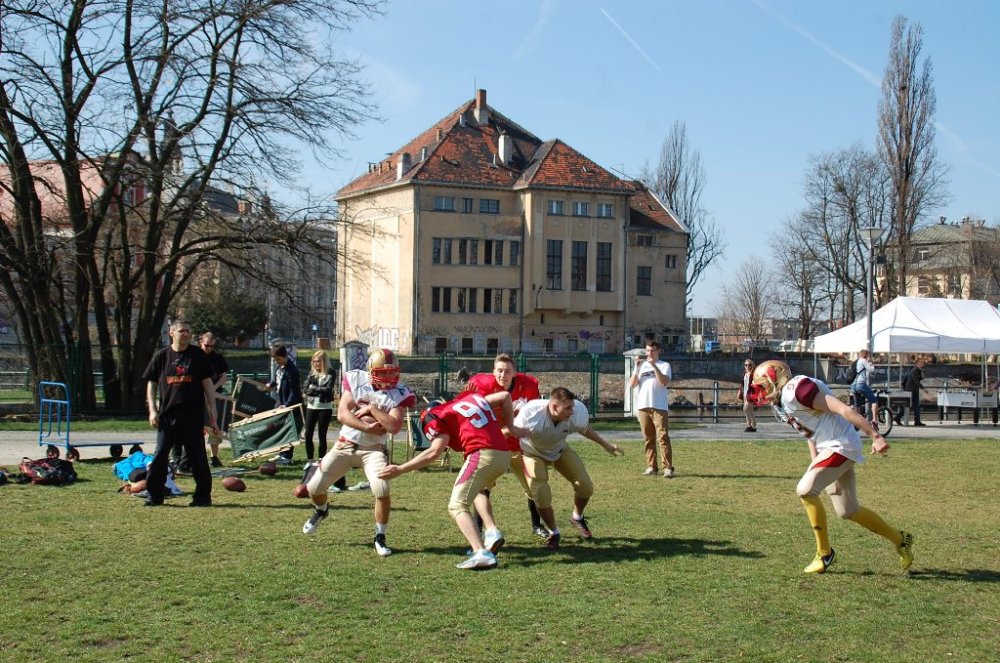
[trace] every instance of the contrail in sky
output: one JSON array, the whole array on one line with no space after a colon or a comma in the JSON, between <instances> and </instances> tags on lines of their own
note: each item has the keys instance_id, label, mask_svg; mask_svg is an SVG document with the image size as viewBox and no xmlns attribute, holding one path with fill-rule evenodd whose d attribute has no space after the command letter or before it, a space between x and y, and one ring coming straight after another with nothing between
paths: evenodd
<instances>
[{"instance_id":1,"label":"contrail in sky","mask_svg":"<svg viewBox=\"0 0 1000 663\"><path fill-rule=\"evenodd\" d=\"M631 44L661 75L666 75L664 71L641 47L602 6L600 10L608 20Z\"/></svg>"}]
</instances>

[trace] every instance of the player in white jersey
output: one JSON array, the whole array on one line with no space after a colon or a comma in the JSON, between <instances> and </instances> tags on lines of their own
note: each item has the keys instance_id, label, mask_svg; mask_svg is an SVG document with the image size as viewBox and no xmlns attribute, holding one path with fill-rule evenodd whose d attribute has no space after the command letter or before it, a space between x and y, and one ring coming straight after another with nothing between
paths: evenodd
<instances>
[{"instance_id":1,"label":"player in white jersey","mask_svg":"<svg viewBox=\"0 0 1000 663\"><path fill-rule=\"evenodd\" d=\"M312 535L328 513L328 490L330 485L345 475L350 468L363 468L375 499L375 550L382 557L388 556L393 551L387 546L386 535L391 505L389 483L377 475L386 465L386 442L389 435L397 433L402 428L406 408L415 406L415 395L406 387L398 383L400 369L392 350L376 349L369 354L368 370L352 370L345 373L342 382L343 393L338 404L338 419L342 425L337 440L320 462L317 470L306 483L314 508L314 513L303 526L303 533Z\"/></svg>"},{"instance_id":2,"label":"player in white jersey","mask_svg":"<svg viewBox=\"0 0 1000 663\"><path fill-rule=\"evenodd\" d=\"M888 525L877 513L858 504L854 464L865 462L858 428L872 439L871 453L884 454L890 448L885 438L862 416L836 397L824 382L802 375L792 377L790 369L784 362L771 360L762 363L754 370L753 383L749 396L757 406L771 405L779 419L787 423L807 438L812 461L797 486L797 492L804 506L816 539L817 553L815 558L803 571L807 573L823 573L834 561L835 553L829 541L825 508L818 495L826 490L838 516L855 522L892 542L899 556L901 568L906 572L912 564L913 535Z\"/></svg>"}]
</instances>

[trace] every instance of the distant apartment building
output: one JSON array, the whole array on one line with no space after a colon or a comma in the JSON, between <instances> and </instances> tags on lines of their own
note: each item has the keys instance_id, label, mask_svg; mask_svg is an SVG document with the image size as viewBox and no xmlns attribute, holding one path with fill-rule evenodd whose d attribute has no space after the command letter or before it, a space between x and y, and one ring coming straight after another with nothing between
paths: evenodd
<instances>
[{"instance_id":1,"label":"distant apartment building","mask_svg":"<svg viewBox=\"0 0 1000 663\"><path fill-rule=\"evenodd\" d=\"M367 172L337 192L344 256L338 270L338 341L360 340L406 353L615 352L644 343L650 337L674 346L685 337L686 248L689 234L674 216L642 183L620 179L559 139L543 141L486 104L486 90L479 90L476 96L382 160L370 163Z\"/></svg>"},{"instance_id":2,"label":"distant apartment building","mask_svg":"<svg viewBox=\"0 0 1000 663\"><path fill-rule=\"evenodd\" d=\"M950 223L941 216L939 223L919 229L912 236L907 288L906 296L939 297L990 301L995 306L1000 300L1000 228L987 226L984 220L967 217L958 222Z\"/></svg>"}]
</instances>

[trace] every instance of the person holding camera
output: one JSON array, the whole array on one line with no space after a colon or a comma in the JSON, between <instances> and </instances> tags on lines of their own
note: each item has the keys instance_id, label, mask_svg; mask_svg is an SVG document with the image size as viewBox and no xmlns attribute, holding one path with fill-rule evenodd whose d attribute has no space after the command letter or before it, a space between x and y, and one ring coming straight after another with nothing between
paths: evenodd
<instances>
[{"instance_id":1,"label":"person holding camera","mask_svg":"<svg viewBox=\"0 0 1000 663\"><path fill-rule=\"evenodd\" d=\"M329 361L325 351L317 351L311 357L310 370L303 389L303 394L306 398L305 436L305 444L307 459L306 466L314 460L314 451L313 436L318 426L318 459L327 454L327 435L333 412L334 377L329 368Z\"/></svg>"},{"instance_id":2,"label":"person holding camera","mask_svg":"<svg viewBox=\"0 0 1000 663\"><path fill-rule=\"evenodd\" d=\"M672 449L669 434L668 412L669 408L668 387L672 377L670 363L660 360L660 347L658 342L651 339L646 342L646 355L637 357L634 371L629 381L629 387L635 390L633 401L645 442L645 454L647 465L644 475L653 476L658 474L658 454L662 462L664 478L673 478L675 474L672 458Z\"/></svg>"}]
</instances>

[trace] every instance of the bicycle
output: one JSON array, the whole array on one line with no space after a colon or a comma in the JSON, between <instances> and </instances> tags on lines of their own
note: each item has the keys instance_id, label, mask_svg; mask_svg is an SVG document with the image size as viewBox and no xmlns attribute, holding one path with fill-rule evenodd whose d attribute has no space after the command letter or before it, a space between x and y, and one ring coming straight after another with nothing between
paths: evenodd
<instances>
[{"instance_id":1,"label":"bicycle","mask_svg":"<svg viewBox=\"0 0 1000 663\"><path fill-rule=\"evenodd\" d=\"M889 404L888 391L884 389L880 389L875 391L878 404L878 419L877 424L879 432L885 437L889 435L893 427L895 414L892 411ZM851 407L867 420L872 421L869 411L868 404L866 400L863 396L852 391L850 394L850 401Z\"/></svg>"}]
</instances>

